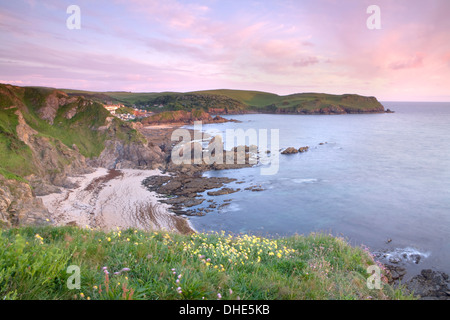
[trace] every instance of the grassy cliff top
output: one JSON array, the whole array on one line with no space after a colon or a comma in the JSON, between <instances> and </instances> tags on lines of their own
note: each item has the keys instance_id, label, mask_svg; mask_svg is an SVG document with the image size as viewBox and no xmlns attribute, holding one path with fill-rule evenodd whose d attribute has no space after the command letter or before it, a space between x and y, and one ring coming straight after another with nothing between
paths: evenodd
<instances>
[{"instance_id":1,"label":"grassy cliff top","mask_svg":"<svg viewBox=\"0 0 450 320\"><path fill-rule=\"evenodd\" d=\"M0 174L10 178L26 176L37 172L36 155L32 153L30 146L32 144L43 154L48 153L49 145L63 153L60 143L71 149L77 148L80 154L87 158L97 157L105 148L104 142L109 139L118 139L124 141L139 141L143 139L138 132L117 119L111 117L110 113L105 109L101 103L79 96L69 96L64 92L50 88L32 87L22 87L0 84ZM62 165L66 163L61 159L56 159ZM37 136L40 140L36 142L33 136ZM108 125L109 130L101 130ZM106 118L112 119L109 123ZM24 142L28 139L28 143Z\"/></svg>"},{"instance_id":2,"label":"grassy cliff top","mask_svg":"<svg viewBox=\"0 0 450 320\"><path fill-rule=\"evenodd\" d=\"M82 94L91 98L130 105L134 105L150 109L157 109L161 106L166 110L188 110L201 107L207 111L211 108L215 109L226 108L230 111L238 111L283 112L299 113L298 111L305 113L328 113L330 108L340 113L384 112L384 108L375 97L368 97L355 94L343 94L339 95L322 93L299 93L281 96L273 93L258 91L222 89L187 92L152 92L144 93L122 92L97 92L63 89L67 94Z\"/></svg>"},{"instance_id":3,"label":"grassy cliff top","mask_svg":"<svg viewBox=\"0 0 450 320\"><path fill-rule=\"evenodd\" d=\"M183 235L164 232L147 232L129 229L106 233L96 230L71 227L29 227L0 230L0 294L0 299L97 299L101 300L116 299L157 299L162 300L189 299L197 300L236 299L246 300L351 299L407 299L401 293L383 282L381 289L369 289L367 285L367 267L375 263L367 251L350 246L344 239L321 234L274 239L247 235L229 235L221 233ZM69 266L79 266L81 275L79 289L69 289L67 285L70 275L66 271Z\"/></svg>"}]
</instances>

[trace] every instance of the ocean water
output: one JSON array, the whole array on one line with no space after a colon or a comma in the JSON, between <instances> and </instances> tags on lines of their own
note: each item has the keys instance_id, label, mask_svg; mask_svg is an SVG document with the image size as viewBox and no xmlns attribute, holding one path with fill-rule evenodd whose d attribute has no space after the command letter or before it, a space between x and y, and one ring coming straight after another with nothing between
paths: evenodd
<instances>
[{"instance_id":1,"label":"ocean water","mask_svg":"<svg viewBox=\"0 0 450 320\"><path fill-rule=\"evenodd\" d=\"M278 171L275 175L261 175L261 166L242 169L206 172L206 176L230 177L238 179L241 184L231 183L228 187L241 188L239 192L217 197L206 197L217 202L232 199L227 206L201 217L190 218L192 224L199 231L227 231L235 233L242 232L275 237L296 234L308 234L312 232L323 232L346 238L352 245L365 245L373 252L382 253L379 259L406 267L410 276L425 268L429 268L450 273L450 103L383 102L384 107L397 111L392 114L318 115L275 115L259 114L227 116L242 122L204 125L203 131L224 133L226 129L279 129L279 148L310 146L307 153L279 156ZM255 192L244 189L249 186L261 186L265 191Z\"/></svg>"}]
</instances>

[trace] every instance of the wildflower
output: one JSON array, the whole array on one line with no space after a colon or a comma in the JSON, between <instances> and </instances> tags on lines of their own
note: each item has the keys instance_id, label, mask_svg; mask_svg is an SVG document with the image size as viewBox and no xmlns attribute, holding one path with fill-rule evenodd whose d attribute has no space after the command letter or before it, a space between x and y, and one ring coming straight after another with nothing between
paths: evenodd
<instances>
[{"instance_id":1,"label":"wildflower","mask_svg":"<svg viewBox=\"0 0 450 320\"><path fill-rule=\"evenodd\" d=\"M111 240L110 236L109 238L108 236L107 241L110 242Z\"/></svg>"},{"instance_id":2,"label":"wildflower","mask_svg":"<svg viewBox=\"0 0 450 320\"><path fill-rule=\"evenodd\" d=\"M83 298L84 298L84 293L80 293L80 297Z\"/></svg>"},{"instance_id":3,"label":"wildflower","mask_svg":"<svg viewBox=\"0 0 450 320\"><path fill-rule=\"evenodd\" d=\"M93 289L96 290L99 288L96 286L94 286Z\"/></svg>"},{"instance_id":4,"label":"wildflower","mask_svg":"<svg viewBox=\"0 0 450 320\"><path fill-rule=\"evenodd\" d=\"M233 293L232 289L230 287L229 291L230 295Z\"/></svg>"},{"instance_id":5,"label":"wildflower","mask_svg":"<svg viewBox=\"0 0 450 320\"><path fill-rule=\"evenodd\" d=\"M87 296L87 300L90 300L92 298L88 297Z\"/></svg>"},{"instance_id":6,"label":"wildflower","mask_svg":"<svg viewBox=\"0 0 450 320\"><path fill-rule=\"evenodd\" d=\"M130 268L124 267L126 268L122 268L120 272L126 272L130 271Z\"/></svg>"},{"instance_id":7,"label":"wildflower","mask_svg":"<svg viewBox=\"0 0 450 320\"><path fill-rule=\"evenodd\" d=\"M222 297L220 293L217 294L218 299L221 299Z\"/></svg>"}]
</instances>

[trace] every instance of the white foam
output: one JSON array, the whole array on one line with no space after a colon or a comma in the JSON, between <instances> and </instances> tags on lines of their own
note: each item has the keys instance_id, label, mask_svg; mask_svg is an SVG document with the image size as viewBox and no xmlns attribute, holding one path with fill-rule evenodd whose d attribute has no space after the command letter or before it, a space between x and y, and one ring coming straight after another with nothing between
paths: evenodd
<instances>
[{"instance_id":1,"label":"white foam","mask_svg":"<svg viewBox=\"0 0 450 320\"><path fill-rule=\"evenodd\" d=\"M400 263L402 262L419 264L421 260L428 258L432 254L429 252L422 252L415 248L409 247L404 248L396 248L393 250L384 252L376 253L376 255L387 260L392 263Z\"/></svg>"},{"instance_id":2,"label":"white foam","mask_svg":"<svg viewBox=\"0 0 450 320\"><path fill-rule=\"evenodd\" d=\"M305 183L313 183L318 182L318 179L292 179L292 182L300 184Z\"/></svg>"}]
</instances>

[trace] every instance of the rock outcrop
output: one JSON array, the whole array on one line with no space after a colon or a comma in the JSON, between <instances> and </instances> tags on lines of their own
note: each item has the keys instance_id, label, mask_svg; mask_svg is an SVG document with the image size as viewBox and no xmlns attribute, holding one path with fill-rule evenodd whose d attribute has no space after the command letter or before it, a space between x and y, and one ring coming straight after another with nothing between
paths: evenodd
<instances>
[{"instance_id":1,"label":"rock outcrop","mask_svg":"<svg viewBox=\"0 0 450 320\"><path fill-rule=\"evenodd\" d=\"M434 271L430 269L423 269L420 274L414 277L410 280L406 282L407 294L412 293L417 296L424 300L450 300L449 276L445 273L438 271Z\"/></svg>"},{"instance_id":2,"label":"rock outcrop","mask_svg":"<svg viewBox=\"0 0 450 320\"><path fill-rule=\"evenodd\" d=\"M33 173L24 177L30 182L35 191L35 195L43 195L54 192L58 192L58 187L68 187L72 186L68 176L92 172L86 165L85 157L77 151L66 146L59 140L39 135L39 132L31 128L25 121L21 111L17 109L16 113L18 117L18 124L16 128L17 137L27 145L31 151L34 171Z\"/></svg>"},{"instance_id":3,"label":"rock outcrop","mask_svg":"<svg viewBox=\"0 0 450 320\"><path fill-rule=\"evenodd\" d=\"M94 165L109 168L134 168L153 169L165 161L165 155L158 146L152 144L132 126L115 118L100 104L79 96L69 96L61 91L44 88L25 88L0 84L0 142L4 144L0 167L1 188L0 195L1 221L7 225L15 225L40 223L48 213L37 197L51 193L60 192L62 188L70 188L74 186L70 177L91 172Z\"/></svg>"},{"instance_id":4,"label":"rock outcrop","mask_svg":"<svg viewBox=\"0 0 450 320\"><path fill-rule=\"evenodd\" d=\"M90 161L90 165L112 169L154 169L162 167L165 160L165 153L157 146L151 146L151 144L138 143L134 142L128 143L118 140L109 140L105 142L105 148L102 152L99 157Z\"/></svg>"},{"instance_id":5,"label":"rock outcrop","mask_svg":"<svg viewBox=\"0 0 450 320\"><path fill-rule=\"evenodd\" d=\"M304 153L308 151L309 150L309 146L304 146L304 147L297 148L299 149L293 147L289 147L285 149L280 153L282 154L291 154Z\"/></svg>"},{"instance_id":6,"label":"rock outcrop","mask_svg":"<svg viewBox=\"0 0 450 320\"><path fill-rule=\"evenodd\" d=\"M299 153L299 150L293 147L289 147L287 148L280 153L282 154L294 154Z\"/></svg>"},{"instance_id":7,"label":"rock outcrop","mask_svg":"<svg viewBox=\"0 0 450 320\"><path fill-rule=\"evenodd\" d=\"M65 92L55 90L45 98L43 105L37 110L37 112L41 119L48 121L51 124L53 124L55 118L58 110L61 106L74 102L78 99L75 97L69 97ZM66 113L66 117L69 119L75 115L77 109L73 109Z\"/></svg>"},{"instance_id":8,"label":"rock outcrop","mask_svg":"<svg viewBox=\"0 0 450 320\"><path fill-rule=\"evenodd\" d=\"M202 110L194 110L190 111L180 110L178 111L167 111L153 115L142 120L143 125L150 125L173 124L192 124L196 121L200 121L205 124L208 123L222 123L231 121L219 116L212 117L211 114Z\"/></svg>"},{"instance_id":9,"label":"rock outcrop","mask_svg":"<svg viewBox=\"0 0 450 320\"><path fill-rule=\"evenodd\" d=\"M301 153L303 153L308 151L309 150L309 146L304 146L306 147L301 147L297 150Z\"/></svg>"},{"instance_id":10,"label":"rock outcrop","mask_svg":"<svg viewBox=\"0 0 450 320\"><path fill-rule=\"evenodd\" d=\"M33 225L46 224L51 222L50 214L43 204L41 200L35 197L30 185L25 182L12 179L7 179L0 175L0 224L9 227L23 225Z\"/></svg>"}]
</instances>

